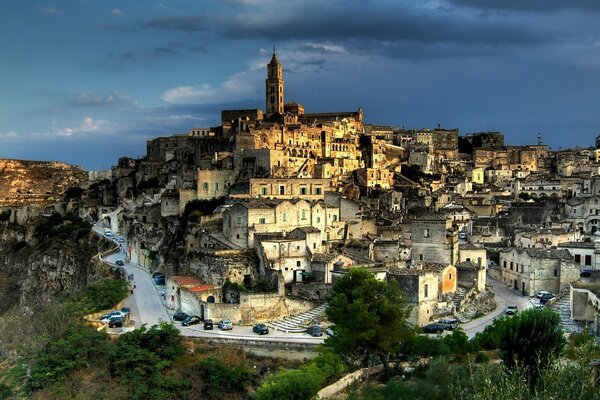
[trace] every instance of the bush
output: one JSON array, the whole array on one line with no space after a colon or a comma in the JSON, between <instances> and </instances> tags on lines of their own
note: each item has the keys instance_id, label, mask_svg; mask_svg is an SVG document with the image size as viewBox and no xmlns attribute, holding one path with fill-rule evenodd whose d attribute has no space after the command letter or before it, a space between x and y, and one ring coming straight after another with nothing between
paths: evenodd
<instances>
[{"instance_id":1,"label":"bush","mask_svg":"<svg viewBox=\"0 0 600 400\"><path fill-rule=\"evenodd\" d=\"M98 332L92 327L74 325L61 337L53 337L49 338L41 350L37 352L31 366L28 388L33 391L44 387L50 383L59 381L68 376L72 371L86 367L91 360L100 360L107 349L107 337L105 334Z\"/></svg>"},{"instance_id":2,"label":"bush","mask_svg":"<svg viewBox=\"0 0 600 400\"><path fill-rule=\"evenodd\" d=\"M11 211L10 210L6 210L4 211L0 211L0 221L8 221L10 217L11 213Z\"/></svg>"},{"instance_id":3,"label":"bush","mask_svg":"<svg viewBox=\"0 0 600 400\"><path fill-rule=\"evenodd\" d=\"M476 364L477 363L482 364L489 363L490 359L490 358L486 353L482 352L478 352L476 355L474 360Z\"/></svg>"},{"instance_id":4,"label":"bush","mask_svg":"<svg viewBox=\"0 0 600 400\"><path fill-rule=\"evenodd\" d=\"M414 335L407 340L402 346L401 351L402 354L410 358L435 357L444 355L448 355L450 351L446 343L441 340L427 336L421 335Z\"/></svg>"},{"instance_id":5,"label":"bush","mask_svg":"<svg viewBox=\"0 0 600 400\"><path fill-rule=\"evenodd\" d=\"M214 357L209 357L192 366L188 371L189 379L197 381L201 383L201 387L195 391L199 396L214 397L224 393L228 394L227 398L231 398L235 395L242 395L245 391L246 387L251 384L254 374L252 370L245 365L228 366L218 359Z\"/></svg>"},{"instance_id":6,"label":"bush","mask_svg":"<svg viewBox=\"0 0 600 400\"><path fill-rule=\"evenodd\" d=\"M10 398L11 395L12 397L12 393L11 389L7 385L0 383L0 400L2 400Z\"/></svg>"},{"instance_id":7,"label":"bush","mask_svg":"<svg viewBox=\"0 0 600 400\"><path fill-rule=\"evenodd\" d=\"M111 279L100 283L89 286L73 296L68 302L78 308L84 313L90 313L111 308L127 297L128 291L128 285L126 281L122 279Z\"/></svg>"}]
</instances>

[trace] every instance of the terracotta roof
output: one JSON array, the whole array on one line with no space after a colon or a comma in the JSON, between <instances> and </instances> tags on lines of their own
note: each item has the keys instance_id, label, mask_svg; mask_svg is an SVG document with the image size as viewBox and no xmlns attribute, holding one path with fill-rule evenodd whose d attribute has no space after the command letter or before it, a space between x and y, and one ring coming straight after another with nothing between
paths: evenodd
<instances>
[{"instance_id":1,"label":"terracotta roof","mask_svg":"<svg viewBox=\"0 0 600 400\"><path fill-rule=\"evenodd\" d=\"M189 276L172 276L171 279L175 281L180 287L184 287L188 288L196 286L201 284L201 283L197 278Z\"/></svg>"},{"instance_id":2,"label":"terracotta roof","mask_svg":"<svg viewBox=\"0 0 600 400\"><path fill-rule=\"evenodd\" d=\"M203 285L198 285L187 289L190 291L193 292L201 292L214 289L216 287L212 285L205 284Z\"/></svg>"}]
</instances>

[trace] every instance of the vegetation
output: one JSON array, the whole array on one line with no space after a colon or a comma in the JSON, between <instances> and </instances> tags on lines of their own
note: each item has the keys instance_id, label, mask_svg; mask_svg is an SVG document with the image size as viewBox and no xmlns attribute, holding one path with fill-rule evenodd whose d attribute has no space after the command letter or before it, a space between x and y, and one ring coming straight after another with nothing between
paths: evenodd
<instances>
[{"instance_id":1,"label":"vegetation","mask_svg":"<svg viewBox=\"0 0 600 400\"><path fill-rule=\"evenodd\" d=\"M346 369L340 357L331 351L323 349L320 355L310 362L295 370L283 370L276 374L270 375L256 391L256 400L308 400L314 397L323 386L328 383L330 378L338 376Z\"/></svg>"},{"instance_id":2,"label":"vegetation","mask_svg":"<svg viewBox=\"0 0 600 400\"><path fill-rule=\"evenodd\" d=\"M108 309L125 299L128 293L128 285L126 281L120 278L107 280L97 284L91 285L69 298L67 305L79 310L82 314L86 314Z\"/></svg>"},{"instance_id":3,"label":"vegetation","mask_svg":"<svg viewBox=\"0 0 600 400\"><path fill-rule=\"evenodd\" d=\"M80 239L89 233L91 229L91 224L74 215L69 214L64 217L57 213L54 213L47 217L39 217L34 221L35 236L38 240L42 240L46 238L52 238L56 237L65 239L72 236L75 231L75 239Z\"/></svg>"},{"instance_id":4,"label":"vegetation","mask_svg":"<svg viewBox=\"0 0 600 400\"><path fill-rule=\"evenodd\" d=\"M410 310L403 297L401 289L396 281L384 282L377 280L371 272L361 268L354 268L334 283L332 296L329 302L327 314L330 320L335 326L335 335L326 340L326 345L331 347L339 354L345 357L350 364L360 360L365 364L369 363L373 357L378 358L384 366L387 374L389 371L389 359L391 355L399 351L401 344L412 334L412 330L408 327L407 320Z\"/></svg>"},{"instance_id":5,"label":"vegetation","mask_svg":"<svg viewBox=\"0 0 600 400\"><path fill-rule=\"evenodd\" d=\"M510 368L520 367L532 384L535 384L542 370L550 366L563 350L565 343L559 317L553 310L545 309L529 309L521 312L511 317L505 317L496 320L482 332L476 335L474 342L475 346L489 350L498 348L501 352L501 357L505 365Z\"/></svg>"}]
</instances>

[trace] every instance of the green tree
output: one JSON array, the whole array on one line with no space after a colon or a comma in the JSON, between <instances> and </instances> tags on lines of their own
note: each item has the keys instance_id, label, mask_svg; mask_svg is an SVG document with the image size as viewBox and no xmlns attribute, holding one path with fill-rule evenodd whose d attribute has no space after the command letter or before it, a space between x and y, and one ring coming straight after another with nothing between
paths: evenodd
<instances>
[{"instance_id":1,"label":"green tree","mask_svg":"<svg viewBox=\"0 0 600 400\"><path fill-rule=\"evenodd\" d=\"M330 299L327 314L331 322L335 324L335 334L326 340L326 345L333 347L339 354L344 356L350 361L362 360L367 362L373 357L378 358L384 366L386 372L389 376L389 356L398 351L402 342L406 340L414 332L406 325L410 309L403 297L399 284L394 280L387 282L377 280L372 273L362 268L354 268L333 284L333 294Z\"/></svg>"},{"instance_id":2,"label":"green tree","mask_svg":"<svg viewBox=\"0 0 600 400\"><path fill-rule=\"evenodd\" d=\"M550 309L529 309L504 320L504 327L500 332L500 343L501 357L508 368L520 365L524 368L532 384L536 383L541 371L549 367L564 348L565 341L559 315Z\"/></svg>"}]
</instances>

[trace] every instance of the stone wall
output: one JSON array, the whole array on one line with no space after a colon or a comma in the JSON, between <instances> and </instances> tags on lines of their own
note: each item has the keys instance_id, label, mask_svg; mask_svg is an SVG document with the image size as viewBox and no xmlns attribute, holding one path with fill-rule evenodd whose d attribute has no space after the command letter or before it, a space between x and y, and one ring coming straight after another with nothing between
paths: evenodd
<instances>
[{"instance_id":1,"label":"stone wall","mask_svg":"<svg viewBox=\"0 0 600 400\"><path fill-rule=\"evenodd\" d=\"M332 292L332 288L331 284L327 284L320 282L313 282L309 283L304 283L294 284L290 285L290 289L289 294L293 296L313 301L322 301L326 299L330 296Z\"/></svg>"}]
</instances>

